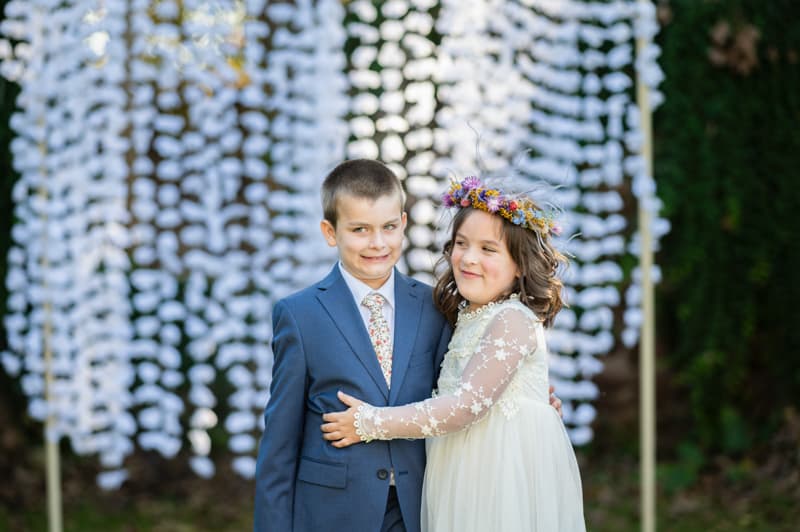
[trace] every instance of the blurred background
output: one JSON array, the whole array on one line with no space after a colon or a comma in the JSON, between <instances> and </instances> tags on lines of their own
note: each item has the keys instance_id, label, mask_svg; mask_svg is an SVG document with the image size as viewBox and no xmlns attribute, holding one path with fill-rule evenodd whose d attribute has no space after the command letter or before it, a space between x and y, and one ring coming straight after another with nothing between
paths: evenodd
<instances>
[{"instance_id":1,"label":"blurred background","mask_svg":"<svg viewBox=\"0 0 800 532\"><path fill-rule=\"evenodd\" d=\"M662 52L657 61L665 75L658 88L665 98L654 114L654 177L662 207L659 215L670 223L655 258L661 273L657 288L657 430L658 528L678 531L795 530L800 522L800 324L800 285L795 278L800 270L800 130L800 4L791 0L661 0L655 3L660 32L654 37ZM217 466L211 479L201 477L205 462L190 467L190 445L181 446L175 460L137 446L125 460L127 478L117 489L101 489L96 476L104 470L96 457L77 454L66 440L61 443L65 525L67 530L248 530L251 526L253 482L228 465ZM587 525L593 531L639 530L638 346L620 342L600 358L603 368L589 379L596 387L589 437L576 448L583 476ZM43 425L31 416L28 397L19 378L0 369L0 530L45 530L46 524ZM12 115L19 107L19 84L0 77L0 277L6 278L16 218L11 190L20 177L12 163ZM229 433L211 431L211 460L227 451ZM214 381L210 386L221 399L233 393L230 381ZM616 309L612 333L619 337L625 328L624 309ZM622 214L634 220L636 204L628 191ZM627 275L619 284L629 283L632 255L618 258ZM0 286L0 307L7 316L9 289ZM4 327L0 324L0 350L10 349ZM353 62L353 37L342 41ZM300 277L314 275L306 263ZM412 208L425 194L412 195ZM320 251L319 264L331 258ZM413 256L407 268L415 271Z\"/></svg>"}]
</instances>

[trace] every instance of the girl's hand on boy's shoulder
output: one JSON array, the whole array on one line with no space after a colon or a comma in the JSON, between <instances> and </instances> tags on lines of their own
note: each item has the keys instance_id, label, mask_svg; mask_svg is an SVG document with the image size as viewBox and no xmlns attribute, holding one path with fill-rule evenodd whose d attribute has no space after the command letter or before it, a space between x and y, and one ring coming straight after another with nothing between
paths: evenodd
<instances>
[{"instance_id":1,"label":"girl's hand on boy's shoulder","mask_svg":"<svg viewBox=\"0 0 800 532\"><path fill-rule=\"evenodd\" d=\"M361 442L360 437L356 434L355 421L355 415L363 401L339 391L337 394L338 398L349 408L344 411L323 414L323 421L327 422L321 425L321 429L323 433L323 438L331 442L334 447L343 448Z\"/></svg>"}]
</instances>

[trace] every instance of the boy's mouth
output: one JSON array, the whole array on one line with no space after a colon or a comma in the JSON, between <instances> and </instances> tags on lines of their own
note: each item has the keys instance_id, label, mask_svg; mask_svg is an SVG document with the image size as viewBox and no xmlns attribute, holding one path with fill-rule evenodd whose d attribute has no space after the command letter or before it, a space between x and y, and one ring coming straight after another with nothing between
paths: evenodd
<instances>
[{"instance_id":1,"label":"boy's mouth","mask_svg":"<svg viewBox=\"0 0 800 532\"><path fill-rule=\"evenodd\" d=\"M386 260L391 256L388 254L384 255L376 256L362 256L362 259L369 262L381 262Z\"/></svg>"}]
</instances>

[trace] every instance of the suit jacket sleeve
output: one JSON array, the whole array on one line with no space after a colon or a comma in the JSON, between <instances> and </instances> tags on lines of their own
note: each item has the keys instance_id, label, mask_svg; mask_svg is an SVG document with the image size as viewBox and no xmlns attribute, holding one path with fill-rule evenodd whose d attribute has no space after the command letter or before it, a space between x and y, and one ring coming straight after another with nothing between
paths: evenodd
<instances>
[{"instance_id":1,"label":"suit jacket sleeve","mask_svg":"<svg viewBox=\"0 0 800 532\"><path fill-rule=\"evenodd\" d=\"M274 361L270 397L264 414L265 428L261 441L257 460L254 528L256 532L284 532L292 529L292 521L296 475L303 435L307 386L305 353L296 321L286 303L278 302L273 309L273 347Z\"/></svg>"}]
</instances>

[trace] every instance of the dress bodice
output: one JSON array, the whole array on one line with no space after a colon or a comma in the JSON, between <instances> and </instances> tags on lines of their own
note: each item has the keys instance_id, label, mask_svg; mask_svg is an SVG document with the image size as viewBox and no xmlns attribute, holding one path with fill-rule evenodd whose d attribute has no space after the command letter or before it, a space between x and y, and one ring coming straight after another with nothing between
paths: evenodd
<instances>
[{"instance_id":1,"label":"dress bodice","mask_svg":"<svg viewBox=\"0 0 800 532\"><path fill-rule=\"evenodd\" d=\"M365 441L374 439L419 438L449 434L471 426L498 409L508 418L514 417L523 398L548 403L547 356L542 323L515 295L501 302L488 304L475 311L462 311L442 365L437 393L430 399L402 406L377 408L367 404L360 405L355 420L357 434Z\"/></svg>"},{"instance_id":2,"label":"dress bodice","mask_svg":"<svg viewBox=\"0 0 800 532\"><path fill-rule=\"evenodd\" d=\"M497 405L508 419L517 411L519 398L524 397L549 403L548 354L546 346L543 325L533 312L519 301L518 297L513 296L509 299L498 303L491 303L473 311L462 310L459 314L455 330L442 365L435 395L448 395L456 393L469 360L479 345L489 325L504 308L516 308L531 321L535 339L532 352L526 353L504 392L497 401ZM520 314L514 313L513 317L518 318Z\"/></svg>"}]
</instances>

